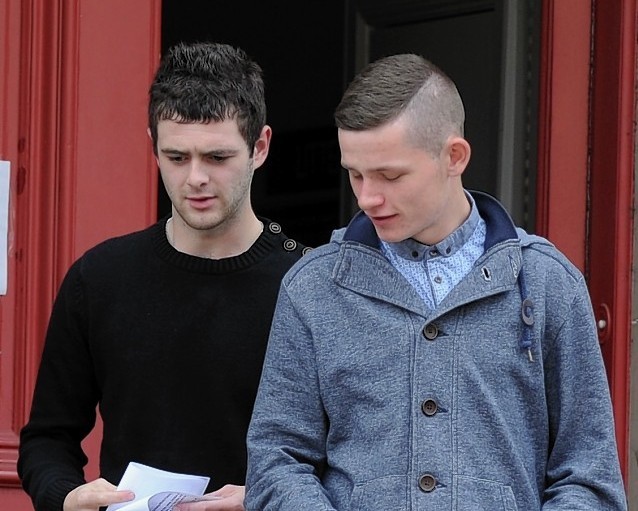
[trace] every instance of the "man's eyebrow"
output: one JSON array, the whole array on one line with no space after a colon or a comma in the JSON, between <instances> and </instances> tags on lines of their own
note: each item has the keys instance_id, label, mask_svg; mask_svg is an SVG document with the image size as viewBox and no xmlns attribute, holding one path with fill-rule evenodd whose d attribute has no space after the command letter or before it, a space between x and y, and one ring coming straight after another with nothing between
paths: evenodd
<instances>
[{"instance_id":1,"label":"man's eyebrow","mask_svg":"<svg viewBox=\"0 0 638 511\"><path fill-rule=\"evenodd\" d=\"M233 148L221 148L217 149L214 149L200 153L203 156L231 156L237 154L237 150ZM190 151L181 150L176 148L167 147L163 148L160 148L160 152L164 154L178 154L182 155L191 154Z\"/></svg>"},{"instance_id":2,"label":"man's eyebrow","mask_svg":"<svg viewBox=\"0 0 638 511\"><path fill-rule=\"evenodd\" d=\"M375 172L373 173L388 171L394 170L390 167L375 167L373 168L367 169L367 172ZM359 170L355 167L347 166L343 164L344 162L340 164L342 168L343 169L347 171L362 172Z\"/></svg>"},{"instance_id":3,"label":"man's eyebrow","mask_svg":"<svg viewBox=\"0 0 638 511\"><path fill-rule=\"evenodd\" d=\"M186 154L186 152L178 149L169 147L164 147L166 148L160 148L160 152L164 154Z\"/></svg>"},{"instance_id":4,"label":"man's eyebrow","mask_svg":"<svg viewBox=\"0 0 638 511\"><path fill-rule=\"evenodd\" d=\"M215 149L208 151L202 153L203 156L231 156L237 154L238 150L237 150L233 148L217 148L219 149Z\"/></svg>"}]
</instances>

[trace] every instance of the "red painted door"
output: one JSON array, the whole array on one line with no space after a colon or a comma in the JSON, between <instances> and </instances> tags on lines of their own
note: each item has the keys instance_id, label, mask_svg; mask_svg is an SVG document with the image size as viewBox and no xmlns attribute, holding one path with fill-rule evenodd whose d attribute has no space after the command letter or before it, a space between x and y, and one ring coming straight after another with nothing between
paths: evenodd
<instances>
[{"instance_id":1,"label":"red painted door","mask_svg":"<svg viewBox=\"0 0 638 511\"><path fill-rule=\"evenodd\" d=\"M581 0L546 0L543 5L543 39L541 55L541 74L537 226L537 232L548 237L585 273L599 327L599 335L612 395L620 460L626 483L628 479L629 451L629 358L631 315L632 231L634 176L634 154L636 17L636 0L611 0L603 3Z\"/></svg>"},{"instance_id":2,"label":"red painted door","mask_svg":"<svg viewBox=\"0 0 638 511\"><path fill-rule=\"evenodd\" d=\"M607 366L607 372L614 405L618 446L626 483L633 484L629 480L630 444L629 440L630 420L630 368L633 242L633 202L635 167L634 149L635 145L636 35L636 20L637 8L635 0L611 0L603 3L595 2L595 15L593 66L592 72L590 194L587 272L589 287L599 328L599 338Z\"/></svg>"},{"instance_id":3,"label":"red painted door","mask_svg":"<svg viewBox=\"0 0 638 511\"><path fill-rule=\"evenodd\" d=\"M33 509L28 499L20 489L15 467L19 430L26 420L48 314L58 285L70 263L88 247L105 238L149 225L156 217L157 173L146 133L146 95L160 52L160 0L131 1L127 0L75 0L60 2L45 0L0 0L0 159L10 164L8 278L8 291L0 299L0 510L22 511ZM97 434L85 442L93 460L87 470L90 478L97 474L95 462L99 439Z\"/></svg>"}]
</instances>

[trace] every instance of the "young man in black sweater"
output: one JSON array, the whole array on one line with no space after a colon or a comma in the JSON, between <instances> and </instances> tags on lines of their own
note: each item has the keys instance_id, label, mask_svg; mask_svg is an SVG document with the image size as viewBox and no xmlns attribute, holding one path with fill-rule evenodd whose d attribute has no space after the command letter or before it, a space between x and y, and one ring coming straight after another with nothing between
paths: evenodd
<instances>
[{"instance_id":1,"label":"young man in black sweater","mask_svg":"<svg viewBox=\"0 0 638 511\"><path fill-rule=\"evenodd\" d=\"M171 215L142 231L105 241L85 253L69 270L61 286L52 311L28 424L22 429L18 469L24 487L38 511L85 511L132 499L131 492L117 492L115 488L130 460L165 470L210 476L210 490L223 498L210 502L209 509L230 510L243 509L243 488L246 465L245 438L260 375L272 315L282 276L306 248L285 236L279 225L255 214L249 201L253 171L262 165L267 156L272 132L267 124L262 71L242 50L221 44L198 43L173 47L162 61L149 92L149 134L172 209ZM101 478L87 483L82 472L87 460L80 443L95 425L97 405L104 423L100 460Z\"/></svg>"}]
</instances>

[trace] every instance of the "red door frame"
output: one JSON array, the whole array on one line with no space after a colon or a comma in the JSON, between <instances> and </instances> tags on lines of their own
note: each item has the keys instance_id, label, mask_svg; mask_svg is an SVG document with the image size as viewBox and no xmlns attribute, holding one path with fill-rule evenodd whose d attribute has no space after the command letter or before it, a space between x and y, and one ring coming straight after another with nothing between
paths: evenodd
<instances>
[{"instance_id":1,"label":"red door frame","mask_svg":"<svg viewBox=\"0 0 638 511\"><path fill-rule=\"evenodd\" d=\"M599 327L599 337L606 362L616 421L616 431L620 456L626 480L629 460L630 375L633 237L633 212L635 167L634 154L635 135L636 41L636 17L637 9L635 0L607 0L595 4L591 115L590 204L588 215L589 227L587 268L589 287Z\"/></svg>"},{"instance_id":2,"label":"red door frame","mask_svg":"<svg viewBox=\"0 0 638 511\"><path fill-rule=\"evenodd\" d=\"M630 351L634 168L634 137L636 69L636 0L608 0L601 2L578 0L547 0L543 3L541 58L537 232L551 239L586 275L599 329L599 338L605 360L614 409L620 463L627 482L629 455L629 367Z\"/></svg>"},{"instance_id":3,"label":"red door frame","mask_svg":"<svg viewBox=\"0 0 638 511\"><path fill-rule=\"evenodd\" d=\"M160 54L161 0L67 0L58 3L48 0L0 0L0 159L11 163L8 294L0 297L0 500L3 509L26 511L33 508L21 490L15 468L19 430L26 420L46 326L54 294L68 266L87 248L103 239L146 226L156 218L157 172L146 130L147 91ZM95 437L84 444L92 455L88 475L95 478L99 438Z\"/></svg>"}]
</instances>

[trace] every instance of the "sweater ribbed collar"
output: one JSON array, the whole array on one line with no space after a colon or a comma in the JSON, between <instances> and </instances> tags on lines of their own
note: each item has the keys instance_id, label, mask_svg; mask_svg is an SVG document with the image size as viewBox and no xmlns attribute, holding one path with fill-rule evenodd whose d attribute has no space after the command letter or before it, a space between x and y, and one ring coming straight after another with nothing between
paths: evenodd
<instances>
[{"instance_id":1,"label":"sweater ribbed collar","mask_svg":"<svg viewBox=\"0 0 638 511\"><path fill-rule=\"evenodd\" d=\"M152 244L158 256L168 264L179 267L189 272L217 274L239 271L252 266L261 260L272 250L281 234L273 233L268 227L272 222L265 218L259 217L259 219L266 227L258 238L247 251L236 256L219 259L204 258L186 254L175 249L169 242L166 235L166 224L171 215L168 215L151 227Z\"/></svg>"}]
</instances>

